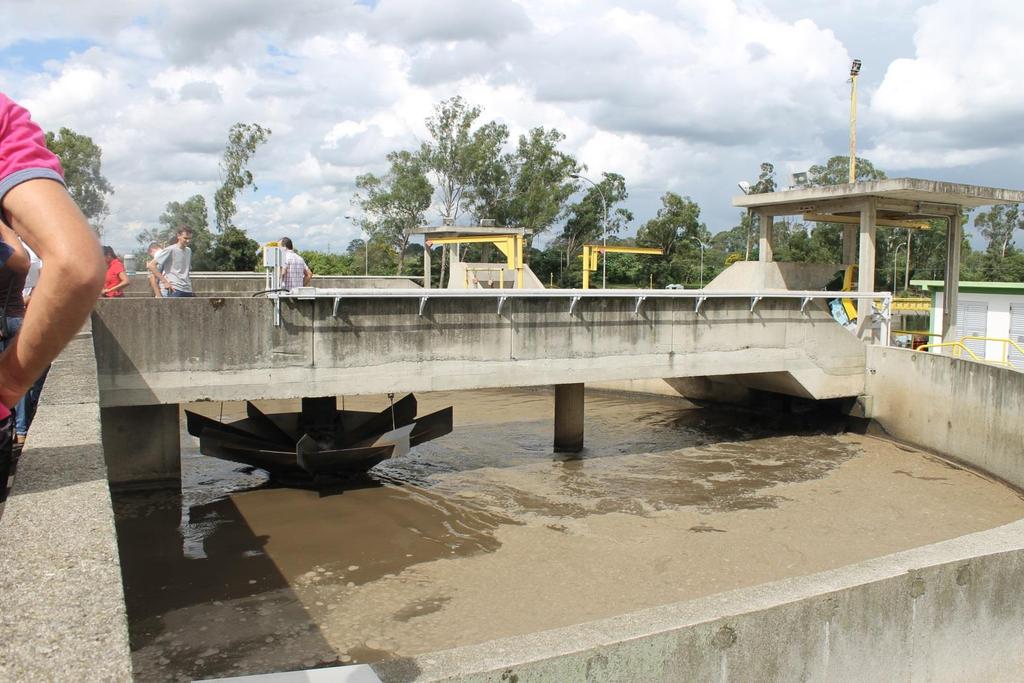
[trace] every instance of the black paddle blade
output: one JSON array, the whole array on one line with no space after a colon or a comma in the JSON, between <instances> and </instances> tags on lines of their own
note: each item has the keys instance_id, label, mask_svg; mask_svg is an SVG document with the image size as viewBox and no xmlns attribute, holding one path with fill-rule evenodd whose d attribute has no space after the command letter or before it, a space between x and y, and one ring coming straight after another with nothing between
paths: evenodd
<instances>
[{"instance_id":1,"label":"black paddle blade","mask_svg":"<svg viewBox=\"0 0 1024 683\"><path fill-rule=\"evenodd\" d=\"M296 442L295 437L283 429L273 420L252 403L247 400L246 404L247 416L254 426L261 434L270 441L284 445L293 446Z\"/></svg>"},{"instance_id":2,"label":"black paddle blade","mask_svg":"<svg viewBox=\"0 0 1024 683\"><path fill-rule=\"evenodd\" d=\"M450 433L453 429L453 408L450 406L417 419L410 437L410 445L415 446Z\"/></svg>"},{"instance_id":3,"label":"black paddle blade","mask_svg":"<svg viewBox=\"0 0 1024 683\"><path fill-rule=\"evenodd\" d=\"M200 437L205 430L211 430L218 433L225 434L229 434L246 438L252 438L258 436L248 431L232 426L193 412L186 410L185 413L188 433L193 436Z\"/></svg>"},{"instance_id":4,"label":"black paddle blade","mask_svg":"<svg viewBox=\"0 0 1024 683\"><path fill-rule=\"evenodd\" d=\"M392 406L388 407L351 431L344 434L344 443L338 445L350 445L364 440L369 437L411 424L415 419L417 408L417 402L413 394L409 394L393 404L394 416L392 420Z\"/></svg>"}]
</instances>

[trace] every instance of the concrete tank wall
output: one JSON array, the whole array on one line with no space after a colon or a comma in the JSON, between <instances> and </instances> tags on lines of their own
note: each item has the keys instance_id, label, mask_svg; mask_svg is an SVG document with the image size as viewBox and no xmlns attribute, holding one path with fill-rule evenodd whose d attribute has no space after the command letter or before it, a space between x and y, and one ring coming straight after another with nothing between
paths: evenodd
<instances>
[{"instance_id":1,"label":"concrete tank wall","mask_svg":"<svg viewBox=\"0 0 1024 683\"><path fill-rule=\"evenodd\" d=\"M759 374L786 373L794 378L789 388L817 398L856 396L863 391L864 344L835 323L822 308L810 305L802 312L800 299L764 299L751 313L749 297L709 299L698 314L691 298L649 298L638 312L633 298L582 299L570 314L568 296L507 299L499 314L496 297L453 298L436 295L421 308L419 296L381 298L349 296L339 301L336 313L332 299L282 301L282 325L274 326L274 301L248 298L99 301L93 319L102 406L109 406L330 395L510 387L613 380L744 374L753 382Z\"/></svg>"},{"instance_id":2,"label":"concrete tank wall","mask_svg":"<svg viewBox=\"0 0 1024 683\"><path fill-rule=\"evenodd\" d=\"M191 278L195 295L202 297L250 296L265 289L265 275L260 273L217 272L193 272ZM399 289L420 287L420 277L411 278L392 276L338 276L314 275L311 286L323 288L358 288ZM130 285L124 290L126 298L152 298L153 294L148 281L148 275L143 271L129 276Z\"/></svg>"},{"instance_id":3,"label":"concrete tank wall","mask_svg":"<svg viewBox=\"0 0 1024 683\"><path fill-rule=\"evenodd\" d=\"M894 348L869 347L866 358L865 392L869 397L870 415L895 437L937 452L994 475L1020 488L1024 486L1024 372L950 357Z\"/></svg>"}]
</instances>

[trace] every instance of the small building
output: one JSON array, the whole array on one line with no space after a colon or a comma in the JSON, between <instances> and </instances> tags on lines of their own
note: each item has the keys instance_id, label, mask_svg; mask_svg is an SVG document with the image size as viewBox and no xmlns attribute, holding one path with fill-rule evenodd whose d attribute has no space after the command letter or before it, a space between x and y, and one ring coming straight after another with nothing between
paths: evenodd
<instances>
[{"instance_id":1,"label":"small building","mask_svg":"<svg viewBox=\"0 0 1024 683\"><path fill-rule=\"evenodd\" d=\"M996 340L1009 339L1024 347L1024 283L1002 282L975 282L965 281L959 283L955 334L951 340L961 339L965 337L987 337L989 341L965 339L964 345L980 358L995 362L1007 360L1016 368L1024 370L1024 354L1005 342ZM930 295L932 301L929 331L933 334L941 334L945 283L940 280L913 280L911 284L924 290Z\"/></svg>"}]
</instances>

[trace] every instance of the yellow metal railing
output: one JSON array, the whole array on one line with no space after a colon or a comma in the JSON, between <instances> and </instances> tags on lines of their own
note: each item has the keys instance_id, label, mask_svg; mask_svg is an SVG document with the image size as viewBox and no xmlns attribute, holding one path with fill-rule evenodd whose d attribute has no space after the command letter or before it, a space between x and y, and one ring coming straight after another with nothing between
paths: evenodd
<instances>
[{"instance_id":1,"label":"yellow metal railing","mask_svg":"<svg viewBox=\"0 0 1024 683\"><path fill-rule=\"evenodd\" d=\"M917 351L924 351L935 348L955 348L958 353L957 357L959 357L959 352L965 350L972 360L979 362L985 362L985 360L979 357L965 345L959 341L953 341L951 342L945 342L933 343L921 345L916 348Z\"/></svg>"},{"instance_id":2,"label":"yellow metal railing","mask_svg":"<svg viewBox=\"0 0 1024 683\"><path fill-rule=\"evenodd\" d=\"M1011 339L1007 338L999 338L979 336L965 336L960 339L961 342L972 341L995 342L1003 344L1002 349L1003 349L1002 360L988 361L989 362L1006 366L1010 366L1009 353L1011 346L1024 356L1024 348Z\"/></svg>"},{"instance_id":3,"label":"yellow metal railing","mask_svg":"<svg viewBox=\"0 0 1024 683\"><path fill-rule=\"evenodd\" d=\"M1000 366L1013 367L1009 357L1009 351L1011 346L1024 356L1024 349L1018 343L1011 339L969 335L957 341L924 344L915 348L919 351L924 351L935 348L950 348L956 351L954 357L960 357L962 351L966 351L971 360ZM1003 353L1001 359L993 360L978 357L965 343L970 341L995 342L1003 344ZM941 336L934 334L929 334L929 336Z\"/></svg>"}]
</instances>

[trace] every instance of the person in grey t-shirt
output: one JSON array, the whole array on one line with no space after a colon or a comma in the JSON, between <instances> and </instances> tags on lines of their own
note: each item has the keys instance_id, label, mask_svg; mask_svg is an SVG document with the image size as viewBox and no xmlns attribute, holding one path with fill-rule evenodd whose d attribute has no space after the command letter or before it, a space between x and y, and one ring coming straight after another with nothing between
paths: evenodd
<instances>
[{"instance_id":1,"label":"person in grey t-shirt","mask_svg":"<svg viewBox=\"0 0 1024 683\"><path fill-rule=\"evenodd\" d=\"M194 297L190 279L191 251L189 246L192 236L192 230L187 227L180 227L176 235L176 242L158 252L147 266L161 284L166 288L167 297Z\"/></svg>"}]
</instances>

